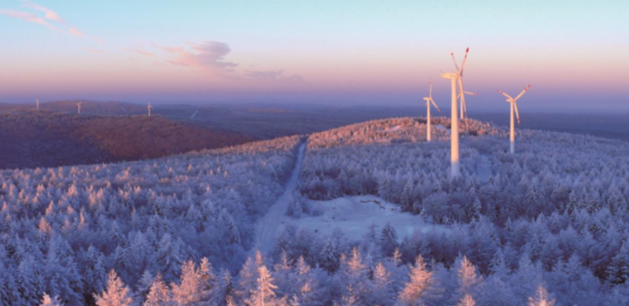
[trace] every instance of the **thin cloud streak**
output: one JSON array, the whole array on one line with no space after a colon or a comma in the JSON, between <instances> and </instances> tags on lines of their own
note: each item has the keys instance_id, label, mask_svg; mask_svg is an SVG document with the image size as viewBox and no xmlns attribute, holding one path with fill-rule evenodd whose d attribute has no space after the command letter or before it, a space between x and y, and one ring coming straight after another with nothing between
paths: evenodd
<instances>
[{"instance_id":1,"label":"thin cloud streak","mask_svg":"<svg viewBox=\"0 0 629 306\"><path fill-rule=\"evenodd\" d=\"M6 9L0 9L0 15L4 15L10 17L42 25L52 30L62 33L77 36L84 36L85 34L81 31L67 23L59 14L52 10L29 1L23 0L23 7L39 11L44 13L43 17L31 12ZM53 23L57 25L56 27Z\"/></svg>"},{"instance_id":2,"label":"thin cloud streak","mask_svg":"<svg viewBox=\"0 0 629 306\"><path fill-rule=\"evenodd\" d=\"M64 33L66 32L54 26L48 22L44 19L32 13L12 10L0 9L0 14L10 17L23 20L34 23L42 25L52 30Z\"/></svg>"},{"instance_id":3,"label":"thin cloud streak","mask_svg":"<svg viewBox=\"0 0 629 306\"><path fill-rule=\"evenodd\" d=\"M52 10L38 5L32 2L24 0L22 0L23 6L26 7L34 9L45 13L45 18L57 22L66 24L65 20L60 17L57 13Z\"/></svg>"},{"instance_id":4,"label":"thin cloud streak","mask_svg":"<svg viewBox=\"0 0 629 306\"><path fill-rule=\"evenodd\" d=\"M133 50L135 52L142 55L152 57L155 55L153 53L142 49L137 48Z\"/></svg>"}]
</instances>

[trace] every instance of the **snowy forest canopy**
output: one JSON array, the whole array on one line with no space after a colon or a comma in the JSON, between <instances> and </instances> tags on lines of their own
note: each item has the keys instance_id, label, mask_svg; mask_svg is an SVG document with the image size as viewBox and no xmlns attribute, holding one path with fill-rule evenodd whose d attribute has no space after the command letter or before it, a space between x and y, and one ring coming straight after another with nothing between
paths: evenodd
<instances>
[{"instance_id":1,"label":"snowy forest canopy","mask_svg":"<svg viewBox=\"0 0 629 306\"><path fill-rule=\"evenodd\" d=\"M449 118L433 118L433 141L427 144L425 118L398 118L361 123L310 135L298 184L286 213L297 220L315 215L324 201L347 196L374 195L445 230L398 233L393 226L364 225L364 238L350 240L340 228L328 234L296 226L284 226L269 254L255 253L254 224L276 200L295 165L301 140L294 137L143 162L42 169L3 171L0 177L0 300L6 305L84 305L403 305L625 305L629 299L629 248L627 244L629 213L629 144L625 142L556 132L518 130L515 155L508 154L507 130L474 120L461 123L461 178L449 179ZM489 165L489 173L484 173L483 164Z\"/></svg>"}]
</instances>

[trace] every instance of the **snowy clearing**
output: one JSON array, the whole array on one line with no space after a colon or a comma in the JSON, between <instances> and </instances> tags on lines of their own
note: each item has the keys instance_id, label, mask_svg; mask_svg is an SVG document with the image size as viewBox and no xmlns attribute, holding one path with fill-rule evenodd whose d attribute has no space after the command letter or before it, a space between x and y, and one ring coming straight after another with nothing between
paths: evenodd
<instances>
[{"instance_id":1,"label":"snowy clearing","mask_svg":"<svg viewBox=\"0 0 629 306\"><path fill-rule=\"evenodd\" d=\"M445 231L445 227L426 223L420 216L402 212L399 205L389 203L376 196L367 195L365 196L351 196L343 197L328 201L309 201L310 208L321 212L321 215L315 216L307 216L296 220L291 218L289 221L301 227L311 229L316 232L329 234L337 228L341 229L349 240L357 240L362 239L372 223L381 229L389 222L397 231L399 243L405 237L412 234L416 229L422 232L435 231L433 230Z\"/></svg>"}]
</instances>

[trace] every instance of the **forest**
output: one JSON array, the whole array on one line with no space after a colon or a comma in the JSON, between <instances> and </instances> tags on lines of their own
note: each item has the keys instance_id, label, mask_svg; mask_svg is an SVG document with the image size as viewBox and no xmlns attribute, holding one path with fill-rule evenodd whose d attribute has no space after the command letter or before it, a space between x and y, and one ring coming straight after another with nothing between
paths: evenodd
<instances>
[{"instance_id":1,"label":"forest","mask_svg":"<svg viewBox=\"0 0 629 306\"><path fill-rule=\"evenodd\" d=\"M426 142L426 121L422 118L398 118L370 121L301 137L297 136L215 150L188 153L150 161L68 167L0 171L0 300L6 305L467 305L629 305L628 199L629 145L624 141L546 131L518 130L515 155L509 155L506 129L475 120L461 122L461 178L449 179L449 118L433 118L433 142ZM285 214L296 221L319 214L326 201L344 197L373 195L444 230L399 232L391 224L380 226L366 223L362 239L350 239L340 227L327 234L294 225L283 225L270 253L256 252L254 226L279 196L296 163L299 145L308 141L298 183ZM489 173L483 174L483 161L490 163Z\"/></svg>"}]
</instances>

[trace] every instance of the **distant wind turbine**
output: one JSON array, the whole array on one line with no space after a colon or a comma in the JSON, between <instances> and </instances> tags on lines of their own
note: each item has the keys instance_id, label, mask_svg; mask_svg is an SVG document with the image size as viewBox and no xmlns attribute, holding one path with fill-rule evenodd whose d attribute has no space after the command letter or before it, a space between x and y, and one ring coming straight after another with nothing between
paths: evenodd
<instances>
[{"instance_id":1,"label":"distant wind turbine","mask_svg":"<svg viewBox=\"0 0 629 306\"><path fill-rule=\"evenodd\" d=\"M455 59L455 67L458 71L455 73L441 73L442 78L451 79L451 179L460 176L459 146L459 132L458 127L459 121L457 99L459 96L457 93L457 84L459 85L461 92L461 98L464 104L464 96L465 92L461 78L463 73L469 50L469 48L467 48L460 70ZM451 54L454 60L453 52Z\"/></svg>"},{"instance_id":2,"label":"distant wind turbine","mask_svg":"<svg viewBox=\"0 0 629 306\"><path fill-rule=\"evenodd\" d=\"M36 109L39 110L40 108L40 106L39 99L36 99Z\"/></svg>"},{"instance_id":3,"label":"distant wind turbine","mask_svg":"<svg viewBox=\"0 0 629 306\"><path fill-rule=\"evenodd\" d=\"M78 110L78 114L81 115L81 109L82 101L79 101L77 104Z\"/></svg>"},{"instance_id":4,"label":"distant wind turbine","mask_svg":"<svg viewBox=\"0 0 629 306\"><path fill-rule=\"evenodd\" d=\"M507 97L507 102L511 104L510 119L510 153L513 154L515 153L515 146L514 144L515 140L514 125L515 127L514 120L514 110L519 125L520 123L519 113L517 107L517 100L520 98L530 89L531 85L529 84L516 98L512 98L511 96L500 90L497 91Z\"/></svg>"},{"instance_id":5,"label":"distant wind turbine","mask_svg":"<svg viewBox=\"0 0 629 306\"><path fill-rule=\"evenodd\" d=\"M431 140L431 104L441 113L439 108L434 101L432 97L432 80L430 77L430 82L429 80L430 86L429 97L426 97L422 98L426 101L427 111L427 141L430 142Z\"/></svg>"},{"instance_id":6,"label":"distant wind turbine","mask_svg":"<svg viewBox=\"0 0 629 306\"><path fill-rule=\"evenodd\" d=\"M148 107L147 105L148 113L149 118L151 115L151 110L153 107L150 103L149 101L148 103Z\"/></svg>"}]
</instances>

